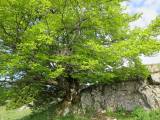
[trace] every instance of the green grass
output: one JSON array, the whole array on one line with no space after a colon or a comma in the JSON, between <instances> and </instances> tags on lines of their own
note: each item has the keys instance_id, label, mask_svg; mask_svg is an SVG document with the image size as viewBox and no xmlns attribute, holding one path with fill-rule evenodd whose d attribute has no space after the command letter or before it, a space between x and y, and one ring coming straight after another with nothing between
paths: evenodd
<instances>
[{"instance_id":1,"label":"green grass","mask_svg":"<svg viewBox=\"0 0 160 120\"><path fill-rule=\"evenodd\" d=\"M5 110L7 109L3 106L0 106L0 120L15 120L23 118L23 117L28 115L32 112L29 110L25 110L21 111L17 109L18 110Z\"/></svg>"},{"instance_id":2,"label":"green grass","mask_svg":"<svg viewBox=\"0 0 160 120\"><path fill-rule=\"evenodd\" d=\"M107 116L111 116L117 118L119 120L160 120L160 110L156 110L146 111L144 109L140 108L136 108L133 112L127 112L123 110L115 112L107 112L106 114Z\"/></svg>"},{"instance_id":3,"label":"green grass","mask_svg":"<svg viewBox=\"0 0 160 120\"><path fill-rule=\"evenodd\" d=\"M30 110L21 110L23 111L17 110L6 110L5 107L0 107L0 120L90 120L90 115L69 115L65 117L58 116L60 117L55 116L54 111L53 113L54 109L53 108L49 108L46 110L41 111L37 112L33 112ZM106 112L106 116L113 117L113 118L117 118L117 120L160 120L160 110L158 110L146 111L141 108L137 108L132 112L127 112L123 110L119 110L116 112ZM98 118L97 120L99 120Z\"/></svg>"},{"instance_id":4,"label":"green grass","mask_svg":"<svg viewBox=\"0 0 160 120\"><path fill-rule=\"evenodd\" d=\"M17 109L13 110L6 110L5 107L0 107L0 120L89 120L89 118L84 116L73 115L69 115L64 117L59 116L55 116L54 111L53 109L49 108L46 110L41 111L37 112L33 112L30 110L23 110L21 111Z\"/></svg>"}]
</instances>

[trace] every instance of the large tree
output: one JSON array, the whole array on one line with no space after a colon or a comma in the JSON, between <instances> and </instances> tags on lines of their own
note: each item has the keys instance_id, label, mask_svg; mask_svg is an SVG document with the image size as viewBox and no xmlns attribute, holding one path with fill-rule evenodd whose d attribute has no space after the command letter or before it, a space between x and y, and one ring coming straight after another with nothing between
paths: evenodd
<instances>
[{"instance_id":1,"label":"large tree","mask_svg":"<svg viewBox=\"0 0 160 120\"><path fill-rule=\"evenodd\" d=\"M64 101L74 103L80 94L83 85L87 83L95 84L102 83L115 82L120 80L137 79L145 79L147 73L145 68L141 63L139 56L143 54L148 55L155 53L160 49L160 43L157 39L158 34L159 36L160 19L158 18L145 28L140 28L130 29L129 25L133 21L137 20L141 15L129 15L124 12L124 8L120 4L125 0L5 0L1 0L0 7L0 76L6 79L2 81L11 91L9 99L11 99L11 103L14 103L14 106L19 106L34 101L41 100L46 102L50 98L60 98Z\"/></svg>"}]
</instances>

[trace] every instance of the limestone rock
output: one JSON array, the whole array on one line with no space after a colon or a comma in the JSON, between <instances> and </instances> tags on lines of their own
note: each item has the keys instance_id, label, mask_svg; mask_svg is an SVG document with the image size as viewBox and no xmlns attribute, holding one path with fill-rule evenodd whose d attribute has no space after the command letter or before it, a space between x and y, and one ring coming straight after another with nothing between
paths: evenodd
<instances>
[{"instance_id":1,"label":"limestone rock","mask_svg":"<svg viewBox=\"0 0 160 120\"><path fill-rule=\"evenodd\" d=\"M152 73L151 75L151 79L153 84L160 84L160 72L156 73Z\"/></svg>"},{"instance_id":2,"label":"limestone rock","mask_svg":"<svg viewBox=\"0 0 160 120\"><path fill-rule=\"evenodd\" d=\"M141 88L141 91L140 91L143 97L145 102L148 104L149 108L155 109L156 108L160 108L160 86L158 85L148 85L146 86Z\"/></svg>"},{"instance_id":3,"label":"limestone rock","mask_svg":"<svg viewBox=\"0 0 160 120\"><path fill-rule=\"evenodd\" d=\"M149 64L151 65L147 65L148 69L151 73L155 73L160 72L160 64Z\"/></svg>"},{"instance_id":4,"label":"limestone rock","mask_svg":"<svg viewBox=\"0 0 160 120\"><path fill-rule=\"evenodd\" d=\"M128 81L116 83L109 85L93 85L85 89L81 92L81 100L80 104L83 110L88 109L93 109L97 111L99 111L106 110L106 109L115 111L116 109L121 108L125 109L129 111L132 111L135 107L140 106L146 109L153 109L160 108L160 65L158 64L150 64L152 65L147 65L148 69L151 73L151 81L143 80L145 81Z\"/></svg>"},{"instance_id":5,"label":"limestone rock","mask_svg":"<svg viewBox=\"0 0 160 120\"><path fill-rule=\"evenodd\" d=\"M147 65L148 69L151 73L151 80L153 84L160 84L160 65L158 64L150 64L152 65Z\"/></svg>"},{"instance_id":6,"label":"limestone rock","mask_svg":"<svg viewBox=\"0 0 160 120\"><path fill-rule=\"evenodd\" d=\"M146 109L151 109L160 108L160 85L150 85L150 84L145 82L141 83L137 81L125 81L127 82L116 83L112 85L99 85L90 87L82 92L81 97L81 103L82 109L94 109L98 111L101 111L107 109L115 111L115 110L119 108L123 108L129 111L132 111L135 107L140 106Z\"/></svg>"}]
</instances>

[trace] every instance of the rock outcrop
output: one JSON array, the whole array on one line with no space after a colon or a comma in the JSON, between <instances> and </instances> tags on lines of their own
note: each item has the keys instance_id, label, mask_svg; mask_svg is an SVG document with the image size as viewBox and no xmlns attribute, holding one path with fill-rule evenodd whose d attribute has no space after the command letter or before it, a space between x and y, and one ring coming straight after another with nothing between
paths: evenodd
<instances>
[{"instance_id":1,"label":"rock outcrop","mask_svg":"<svg viewBox=\"0 0 160 120\"><path fill-rule=\"evenodd\" d=\"M151 82L154 84L159 84L160 86L160 64L151 64L147 66L149 70L151 73Z\"/></svg>"},{"instance_id":2,"label":"rock outcrop","mask_svg":"<svg viewBox=\"0 0 160 120\"><path fill-rule=\"evenodd\" d=\"M128 81L117 83L110 85L102 85L92 86L84 90L81 95L81 102L80 104L83 110L90 109L95 109L99 111L108 109L113 111L119 108L123 108L129 111L133 110L136 107L140 106L146 109L153 109L160 108L160 70L158 66L156 65L150 65L148 67L151 72L151 78L152 82L146 81L148 80L140 81Z\"/></svg>"}]
</instances>

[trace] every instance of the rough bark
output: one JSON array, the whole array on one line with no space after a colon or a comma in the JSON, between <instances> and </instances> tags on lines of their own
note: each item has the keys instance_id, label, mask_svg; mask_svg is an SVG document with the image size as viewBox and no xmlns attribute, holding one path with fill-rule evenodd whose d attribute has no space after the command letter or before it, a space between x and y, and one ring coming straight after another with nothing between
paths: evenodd
<instances>
[{"instance_id":1,"label":"rough bark","mask_svg":"<svg viewBox=\"0 0 160 120\"><path fill-rule=\"evenodd\" d=\"M58 104L60 104L60 108L58 114L66 116L65 115L72 111L72 108L75 104L80 102L79 86L79 82L71 77L70 75L69 77L61 79L61 83L60 81L59 84L65 91L63 98L63 100Z\"/></svg>"}]
</instances>

